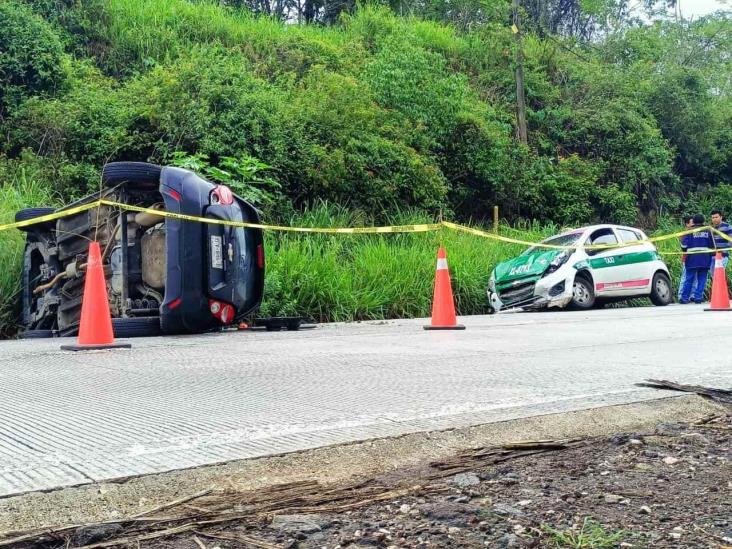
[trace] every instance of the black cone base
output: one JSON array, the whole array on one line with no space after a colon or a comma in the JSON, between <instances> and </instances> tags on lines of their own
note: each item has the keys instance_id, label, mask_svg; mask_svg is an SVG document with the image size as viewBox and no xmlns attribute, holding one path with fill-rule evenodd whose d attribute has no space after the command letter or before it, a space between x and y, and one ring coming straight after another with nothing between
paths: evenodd
<instances>
[{"instance_id":1,"label":"black cone base","mask_svg":"<svg viewBox=\"0 0 732 549\"><path fill-rule=\"evenodd\" d=\"M72 344L68 345L61 345L61 350L72 351L99 350L125 348L129 349L133 346L129 343L113 343L111 344L87 345Z\"/></svg>"}]
</instances>

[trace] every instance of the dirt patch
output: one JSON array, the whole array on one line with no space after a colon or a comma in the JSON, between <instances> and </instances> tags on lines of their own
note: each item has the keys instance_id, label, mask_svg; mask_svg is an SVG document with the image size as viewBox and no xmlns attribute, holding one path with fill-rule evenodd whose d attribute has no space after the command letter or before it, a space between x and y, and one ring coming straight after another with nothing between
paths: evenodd
<instances>
[{"instance_id":1,"label":"dirt patch","mask_svg":"<svg viewBox=\"0 0 732 549\"><path fill-rule=\"evenodd\" d=\"M0 532L122 519L162 504L208 489L228 489L239 491L264 488L278 484L305 481L317 481L323 483L343 483L358 477L371 477L419 465L426 460L445 459L464 449L505 443L518 440L582 438L650 428L663 421L692 421L719 412L720 407L698 396L683 396L654 401L528 418L448 431L422 433L322 448L307 451L146 476L4 498L0 498Z\"/></svg>"},{"instance_id":2,"label":"dirt patch","mask_svg":"<svg viewBox=\"0 0 732 549\"><path fill-rule=\"evenodd\" d=\"M312 478L246 491L232 482L226 489L209 487L194 498L179 498L168 505L146 506L139 519L67 529L52 536L33 534L28 540L47 546L80 546L120 539L125 544L167 548L292 547L308 548L365 547L718 547L732 544L732 416L720 414L720 407L709 406L717 417L682 423L661 422L619 434L567 442L524 446L484 446L477 449L445 452L439 459L420 460L348 482L321 484ZM594 539L594 545L577 545L579 535Z\"/></svg>"}]
</instances>

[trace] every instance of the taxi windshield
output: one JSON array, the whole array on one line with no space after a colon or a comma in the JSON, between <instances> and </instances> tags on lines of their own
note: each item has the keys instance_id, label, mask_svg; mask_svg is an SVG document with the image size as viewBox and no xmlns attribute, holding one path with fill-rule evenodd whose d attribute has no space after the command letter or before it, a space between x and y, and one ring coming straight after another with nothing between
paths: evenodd
<instances>
[{"instance_id":1,"label":"taxi windshield","mask_svg":"<svg viewBox=\"0 0 732 549\"><path fill-rule=\"evenodd\" d=\"M570 247L575 245L584 232L573 232L551 237L542 241L541 243L553 246ZM528 255L541 252L553 250L557 250L557 248L542 247L536 246L532 246L520 255Z\"/></svg>"}]
</instances>

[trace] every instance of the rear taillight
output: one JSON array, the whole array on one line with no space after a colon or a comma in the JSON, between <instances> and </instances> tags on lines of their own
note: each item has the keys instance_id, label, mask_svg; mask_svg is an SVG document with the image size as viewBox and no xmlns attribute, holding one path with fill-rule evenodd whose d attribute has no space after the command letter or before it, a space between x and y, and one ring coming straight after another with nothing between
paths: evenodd
<instances>
[{"instance_id":1,"label":"rear taillight","mask_svg":"<svg viewBox=\"0 0 732 549\"><path fill-rule=\"evenodd\" d=\"M264 249L262 244L261 244L257 246L257 264L260 270L264 268Z\"/></svg>"},{"instance_id":2,"label":"rear taillight","mask_svg":"<svg viewBox=\"0 0 732 549\"><path fill-rule=\"evenodd\" d=\"M181 201L181 194L176 191L172 189L165 189L165 193L176 201L179 202Z\"/></svg>"},{"instance_id":3,"label":"rear taillight","mask_svg":"<svg viewBox=\"0 0 732 549\"><path fill-rule=\"evenodd\" d=\"M235 311L232 305L222 302L214 300L209 300L209 309L212 315L218 319L223 324L230 324L233 320Z\"/></svg>"},{"instance_id":4,"label":"rear taillight","mask_svg":"<svg viewBox=\"0 0 732 549\"><path fill-rule=\"evenodd\" d=\"M211 202L214 204L229 205L233 204L234 200L234 196L232 192L227 186L219 185L212 191L211 196Z\"/></svg>"}]
</instances>

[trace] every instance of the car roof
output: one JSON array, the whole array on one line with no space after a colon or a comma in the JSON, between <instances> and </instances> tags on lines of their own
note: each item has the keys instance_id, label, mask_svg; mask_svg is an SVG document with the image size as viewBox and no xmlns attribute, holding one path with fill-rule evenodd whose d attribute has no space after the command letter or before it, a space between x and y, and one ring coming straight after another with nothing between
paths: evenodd
<instances>
[{"instance_id":1,"label":"car roof","mask_svg":"<svg viewBox=\"0 0 732 549\"><path fill-rule=\"evenodd\" d=\"M646 235L641 229L629 226L624 225L608 224L596 224L572 229L568 229L558 234L549 238L552 238L565 235L590 232L600 229L608 228L621 229L640 232L642 234Z\"/></svg>"}]
</instances>

